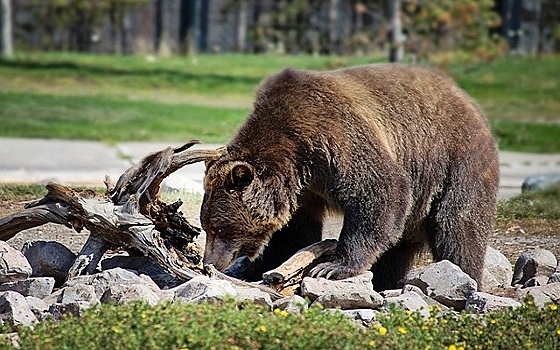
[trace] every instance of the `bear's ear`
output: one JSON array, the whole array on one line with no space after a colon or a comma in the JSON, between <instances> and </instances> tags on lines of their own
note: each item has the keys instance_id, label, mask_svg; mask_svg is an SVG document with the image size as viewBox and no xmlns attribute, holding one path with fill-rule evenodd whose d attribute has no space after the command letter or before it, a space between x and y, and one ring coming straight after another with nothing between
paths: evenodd
<instances>
[{"instance_id":1,"label":"bear's ear","mask_svg":"<svg viewBox=\"0 0 560 350\"><path fill-rule=\"evenodd\" d=\"M242 188L248 186L252 182L253 178L253 173L250 167L246 164L237 164L232 168L231 172L231 176L232 184L237 188Z\"/></svg>"}]
</instances>

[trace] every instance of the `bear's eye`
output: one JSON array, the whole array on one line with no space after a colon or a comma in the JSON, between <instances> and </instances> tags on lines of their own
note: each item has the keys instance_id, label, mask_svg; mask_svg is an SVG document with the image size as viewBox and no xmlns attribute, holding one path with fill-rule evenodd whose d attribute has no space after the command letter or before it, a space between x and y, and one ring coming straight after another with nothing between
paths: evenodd
<instances>
[{"instance_id":1,"label":"bear's eye","mask_svg":"<svg viewBox=\"0 0 560 350\"><path fill-rule=\"evenodd\" d=\"M231 179L233 186L237 189L243 188L247 186L252 182L253 178L253 173L249 166L245 164L238 164L233 167L231 171Z\"/></svg>"}]
</instances>

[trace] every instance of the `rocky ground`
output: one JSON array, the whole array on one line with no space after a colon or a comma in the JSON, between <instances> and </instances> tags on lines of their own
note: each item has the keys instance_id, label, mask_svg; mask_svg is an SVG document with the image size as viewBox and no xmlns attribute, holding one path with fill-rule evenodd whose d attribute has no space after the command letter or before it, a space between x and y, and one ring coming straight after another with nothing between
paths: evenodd
<instances>
[{"instance_id":1,"label":"rocky ground","mask_svg":"<svg viewBox=\"0 0 560 350\"><path fill-rule=\"evenodd\" d=\"M541 220L527 219L525 220L501 220L496 222L494 231L489 240L489 244L503 253L513 265L522 253L531 249L540 248L553 252L556 257L560 259L560 220ZM20 249L25 241L32 240L51 240L60 242L76 253L79 252L89 233L85 230L79 233L73 230L60 225L48 224L39 227L21 232L7 242L16 249ZM0 200L0 218L9 214L23 209L24 204L31 198L15 198L8 200ZM325 225L325 238L335 238L340 229L340 218L330 218ZM192 204L182 208L188 219L198 225L198 206ZM202 241L205 237L200 237Z\"/></svg>"}]
</instances>

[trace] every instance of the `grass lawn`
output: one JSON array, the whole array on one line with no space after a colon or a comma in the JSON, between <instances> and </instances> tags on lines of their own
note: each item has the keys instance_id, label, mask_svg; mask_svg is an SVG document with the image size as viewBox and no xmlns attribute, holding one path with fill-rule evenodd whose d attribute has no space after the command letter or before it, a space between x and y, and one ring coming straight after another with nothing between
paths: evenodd
<instances>
[{"instance_id":1,"label":"grass lawn","mask_svg":"<svg viewBox=\"0 0 560 350\"><path fill-rule=\"evenodd\" d=\"M66 53L21 54L14 59L0 61L0 136L60 138L112 141L141 140L180 141L196 137L206 142L227 142L250 110L255 89L264 77L287 66L309 69L329 69L374 62L383 62L385 57L342 58L332 57L223 54L148 59L144 57L87 55ZM556 57L527 58L517 57L505 57L488 64L468 67L451 63L447 68L449 74L482 105L490 119L501 149L537 152L560 152L560 71L560 59Z\"/></svg>"}]
</instances>

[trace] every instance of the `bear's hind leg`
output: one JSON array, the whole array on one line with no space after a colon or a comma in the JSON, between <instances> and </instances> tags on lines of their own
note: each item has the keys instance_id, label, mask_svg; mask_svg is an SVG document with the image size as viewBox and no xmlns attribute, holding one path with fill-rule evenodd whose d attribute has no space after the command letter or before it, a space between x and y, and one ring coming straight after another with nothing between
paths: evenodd
<instances>
[{"instance_id":1,"label":"bear's hind leg","mask_svg":"<svg viewBox=\"0 0 560 350\"><path fill-rule=\"evenodd\" d=\"M456 166L449 178L449 184L433 203L427 222L429 243L435 260L440 261L446 259L457 265L479 283L481 280L488 237L492 230L497 192L498 180L497 164L490 163L486 169L476 169L468 165L475 162L472 160L461 165Z\"/></svg>"},{"instance_id":2,"label":"bear's hind leg","mask_svg":"<svg viewBox=\"0 0 560 350\"><path fill-rule=\"evenodd\" d=\"M405 241L401 241L392 247L383 254L372 267L373 277L372 282L375 290L379 291L396 288L397 282L405 276L412 266L415 258L423 249L424 247L422 243L418 243Z\"/></svg>"}]
</instances>

